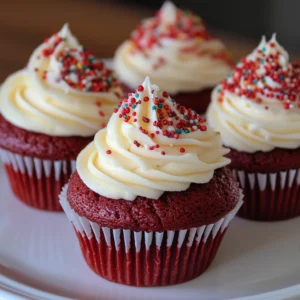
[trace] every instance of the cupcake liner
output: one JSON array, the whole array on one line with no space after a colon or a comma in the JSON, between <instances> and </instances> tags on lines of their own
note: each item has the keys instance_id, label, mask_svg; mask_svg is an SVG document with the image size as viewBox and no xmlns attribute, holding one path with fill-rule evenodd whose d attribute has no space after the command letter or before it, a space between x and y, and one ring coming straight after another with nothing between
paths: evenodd
<instances>
[{"instance_id":1,"label":"cupcake liner","mask_svg":"<svg viewBox=\"0 0 300 300\"><path fill-rule=\"evenodd\" d=\"M288 219L296 216L300 216L300 169L291 169L291 170L274 173L251 173L240 170L233 169L233 174L244 190L244 204L238 213L239 216L250 219L265 221L272 221Z\"/></svg>"},{"instance_id":2,"label":"cupcake liner","mask_svg":"<svg viewBox=\"0 0 300 300\"><path fill-rule=\"evenodd\" d=\"M68 181L70 176L75 170L76 164L75 160L57 160L53 161L24 156L0 148L0 156L8 176L11 187L16 197L24 203L32 207L39 209L51 211L62 211L58 197L62 188Z\"/></svg>"},{"instance_id":3,"label":"cupcake liner","mask_svg":"<svg viewBox=\"0 0 300 300\"><path fill-rule=\"evenodd\" d=\"M138 232L128 229L113 229L105 227L100 227L98 224L78 215L70 206L66 198L67 189L67 185L63 188L60 198L60 202L68 218L73 225L80 243L81 248L84 258L92 270L105 279L123 284L138 286L156 286L176 284L190 280L198 276L206 270L211 263L217 251L221 241L231 220L235 215L242 204L242 192L240 200L234 209L224 217L214 224L206 225L200 227L183 230L158 232L150 232L142 231Z\"/></svg>"}]
</instances>

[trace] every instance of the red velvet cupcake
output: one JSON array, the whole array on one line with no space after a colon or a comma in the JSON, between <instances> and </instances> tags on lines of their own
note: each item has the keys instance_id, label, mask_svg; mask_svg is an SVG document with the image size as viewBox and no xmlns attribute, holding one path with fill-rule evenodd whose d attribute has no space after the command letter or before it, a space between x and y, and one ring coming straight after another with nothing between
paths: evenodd
<instances>
[{"instance_id":1,"label":"red velvet cupcake","mask_svg":"<svg viewBox=\"0 0 300 300\"><path fill-rule=\"evenodd\" d=\"M239 213L240 216L251 219L265 221L271 221L288 219L300 215L300 88L299 65L289 63L289 55L278 43L274 34L270 41L266 42L264 36L257 49L238 63L232 74L215 89L212 95L212 102L208 111L208 119L213 128L220 132L225 146L231 147L231 152L227 155L232 161L230 166L244 190L245 202Z\"/></svg>"},{"instance_id":2,"label":"red velvet cupcake","mask_svg":"<svg viewBox=\"0 0 300 300\"><path fill-rule=\"evenodd\" d=\"M163 89L166 90L181 104L196 110L199 113L204 113L209 103L211 90L218 83L231 71L232 63L224 45L218 40L210 36L205 27L202 20L198 17L189 12L183 11L175 7L173 3L166 2L154 17L143 21L132 34L130 39L126 41L117 49L114 60L116 71L122 81L129 87L129 91L132 91L147 75Z\"/></svg>"},{"instance_id":3,"label":"red velvet cupcake","mask_svg":"<svg viewBox=\"0 0 300 300\"><path fill-rule=\"evenodd\" d=\"M123 92L113 73L87 49L83 48L65 25L62 30L43 42L33 53L25 70L19 71L8 77L1 87L0 98L0 154L8 174L13 192L21 201L30 206L41 209L53 211L62 210L57 199L61 189L75 169L75 160L78 154L92 139L94 134L101 128L105 127L109 117Z\"/></svg>"},{"instance_id":4,"label":"red velvet cupcake","mask_svg":"<svg viewBox=\"0 0 300 300\"><path fill-rule=\"evenodd\" d=\"M151 85L149 78L132 93L128 94L111 118L106 129L100 130L95 136L94 141L81 151L77 159L77 170L60 196L60 202L75 230L85 259L92 270L105 279L119 283L137 286L155 286L176 284L190 280L198 276L208 268L214 257L229 224L242 203L240 190L230 170L223 167L230 162L224 156L228 151L222 147L219 135L207 127L205 119L191 110L176 104L166 92L161 92L156 85Z\"/></svg>"}]
</instances>

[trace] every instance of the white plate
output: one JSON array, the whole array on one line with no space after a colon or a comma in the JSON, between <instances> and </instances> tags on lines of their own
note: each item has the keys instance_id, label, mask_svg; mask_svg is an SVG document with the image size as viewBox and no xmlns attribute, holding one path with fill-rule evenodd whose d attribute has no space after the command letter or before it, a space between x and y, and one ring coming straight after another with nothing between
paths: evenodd
<instances>
[{"instance_id":1,"label":"white plate","mask_svg":"<svg viewBox=\"0 0 300 300\"><path fill-rule=\"evenodd\" d=\"M206 273L194 280L184 284L174 286L155 288L137 288L124 286L106 281L93 273L86 264L81 254L78 242L72 227L63 213L51 213L30 209L15 199L10 190L2 166L0 172L0 283L0 299L86 299L158 299L227 299L271 292L260 296L255 296L256 299L300 299L300 241L299 236L300 218L284 222L270 223L262 223L247 221L236 218L227 232L220 249L213 263Z\"/></svg>"}]
</instances>

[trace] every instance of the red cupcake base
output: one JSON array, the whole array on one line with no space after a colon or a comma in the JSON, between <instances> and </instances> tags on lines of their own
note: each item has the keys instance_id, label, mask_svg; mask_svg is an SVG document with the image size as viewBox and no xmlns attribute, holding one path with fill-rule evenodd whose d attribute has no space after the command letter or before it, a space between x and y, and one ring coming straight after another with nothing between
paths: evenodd
<instances>
[{"instance_id":1,"label":"red cupcake base","mask_svg":"<svg viewBox=\"0 0 300 300\"><path fill-rule=\"evenodd\" d=\"M234 175L239 182L244 192L244 203L238 213L239 216L244 218L261 221L276 221L288 219L298 216L300 216L300 170L295 170L273 173L250 173L240 170L233 170Z\"/></svg>"},{"instance_id":2,"label":"red cupcake base","mask_svg":"<svg viewBox=\"0 0 300 300\"><path fill-rule=\"evenodd\" d=\"M42 160L35 158L26 157L1 149L0 152L2 160L4 163L5 169L8 176L11 188L16 197L25 204L31 207L38 209L50 211L62 211L58 197L62 188L68 181L74 169L74 161L56 161Z\"/></svg>"},{"instance_id":3,"label":"red cupcake base","mask_svg":"<svg viewBox=\"0 0 300 300\"><path fill-rule=\"evenodd\" d=\"M211 96L212 88L211 88L196 92L184 93L180 93L173 96L176 102L180 103L182 105L186 106L187 108L191 108L197 111L198 113L203 114L205 113L207 109L210 102Z\"/></svg>"},{"instance_id":4,"label":"red cupcake base","mask_svg":"<svg viewBox=\"0 0 300 300\"><path fill-rule=\"evenodd\" d=\"M188 240L186 237L181 247L178 247L178 230L175 234L173 242L171 246L167 246L166 236L164 236L160 249L153 242L147 251L144 241L141 244L140 252L137 252L133 243L134 240L132 235L130 249L126 252L124 240L122 238L117 250L113 242L108 248L103 235L100 236L100 242L98 242L94 236L90 239L86 236L76 231L80 244L83 255L87 263L93 271L105 279L111 281L127 285L136 286L161 286L179 284L190 280L197 277L205 271L210 265L215 256L225 232L226 228L222 233L221 231L213 238L211 234L205 242L201 241L199 242L195 241L191 246L188 246Z\"/></svg>"},{"instance_id":5,"label":"red cupcake base","mask_svg":"<svg viewBox=\"0 0 300 300\"><path fill-rule=\"evenodd\" d=\"M118 283L135 286L160 286L176 284L188 281L202 274L210 265L214 258L229 224L236 214L243 202L242 200L243 196L241 190L239 199L234 208L223 217L214 223L187 229L172 230L172 228L166 228L162 231L135 231L131 229L115 228L104 227L96 222L78 214L71 206L68 200L68 184L63 187L60 197L60 203L73 226L77 235L83 255L87 263L93 271L105 279Z\"/></svg>"}]
</instances>

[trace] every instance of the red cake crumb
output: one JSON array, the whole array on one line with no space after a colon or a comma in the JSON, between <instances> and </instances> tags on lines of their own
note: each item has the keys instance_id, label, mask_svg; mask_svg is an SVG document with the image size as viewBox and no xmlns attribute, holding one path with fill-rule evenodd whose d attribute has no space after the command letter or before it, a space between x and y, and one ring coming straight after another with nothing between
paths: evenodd
<instances>
[{"instance_id":1,"label":"red cake crumb","mask_svg":"<svg viewBox=\"0 0 300 300\"><path fill-rule=\"evenodd\" d=\"M99 195L88 188L81 180L77 172L71 178L68 189L67 198L72 208L80 215L104 227L114 228L129 229L136 231L155 231L178 230L196 227L213 223L219 220L233 209L236 205L239 199L239 189L229 169L223 168L215 171L214 177L207 184L192 184L186 191L178 192L166 192L157 200L147 198L138 196L134 201L120 200L110 199Z\"/></svg>"},{"instance_id":2,"label":"red cake crumb","mask_svg":"<svg viewBox=\"0 0 300 300\"><path fill-rule=\"evenodd\" d=\"M259 152L251 153L241 152L234 149L231 149L230 153L226 156L232 160L230 167L233 169L243 170L252 173L250 172L257 173L255 172L266 173L283 171L291 169L300 169L300 148L294 149L289 149L275 148L274 150L267 152L257 151Z\"/></svg>"},{"instance_id":3,"label":"red cake crumb","mask_svg":"<svg viewBox=\"0 0 300 300\"><path fill-rule=\"evenodd\" d=\"M75 159L79 153L88 143L92 141L93 137L80 137L76 136L70 137L49 136L49 135L32 132L18 127L9 122L0 114L0 148L1 148L26 156L52 160L64 160Z\"/></svg>"}]
</instances>

